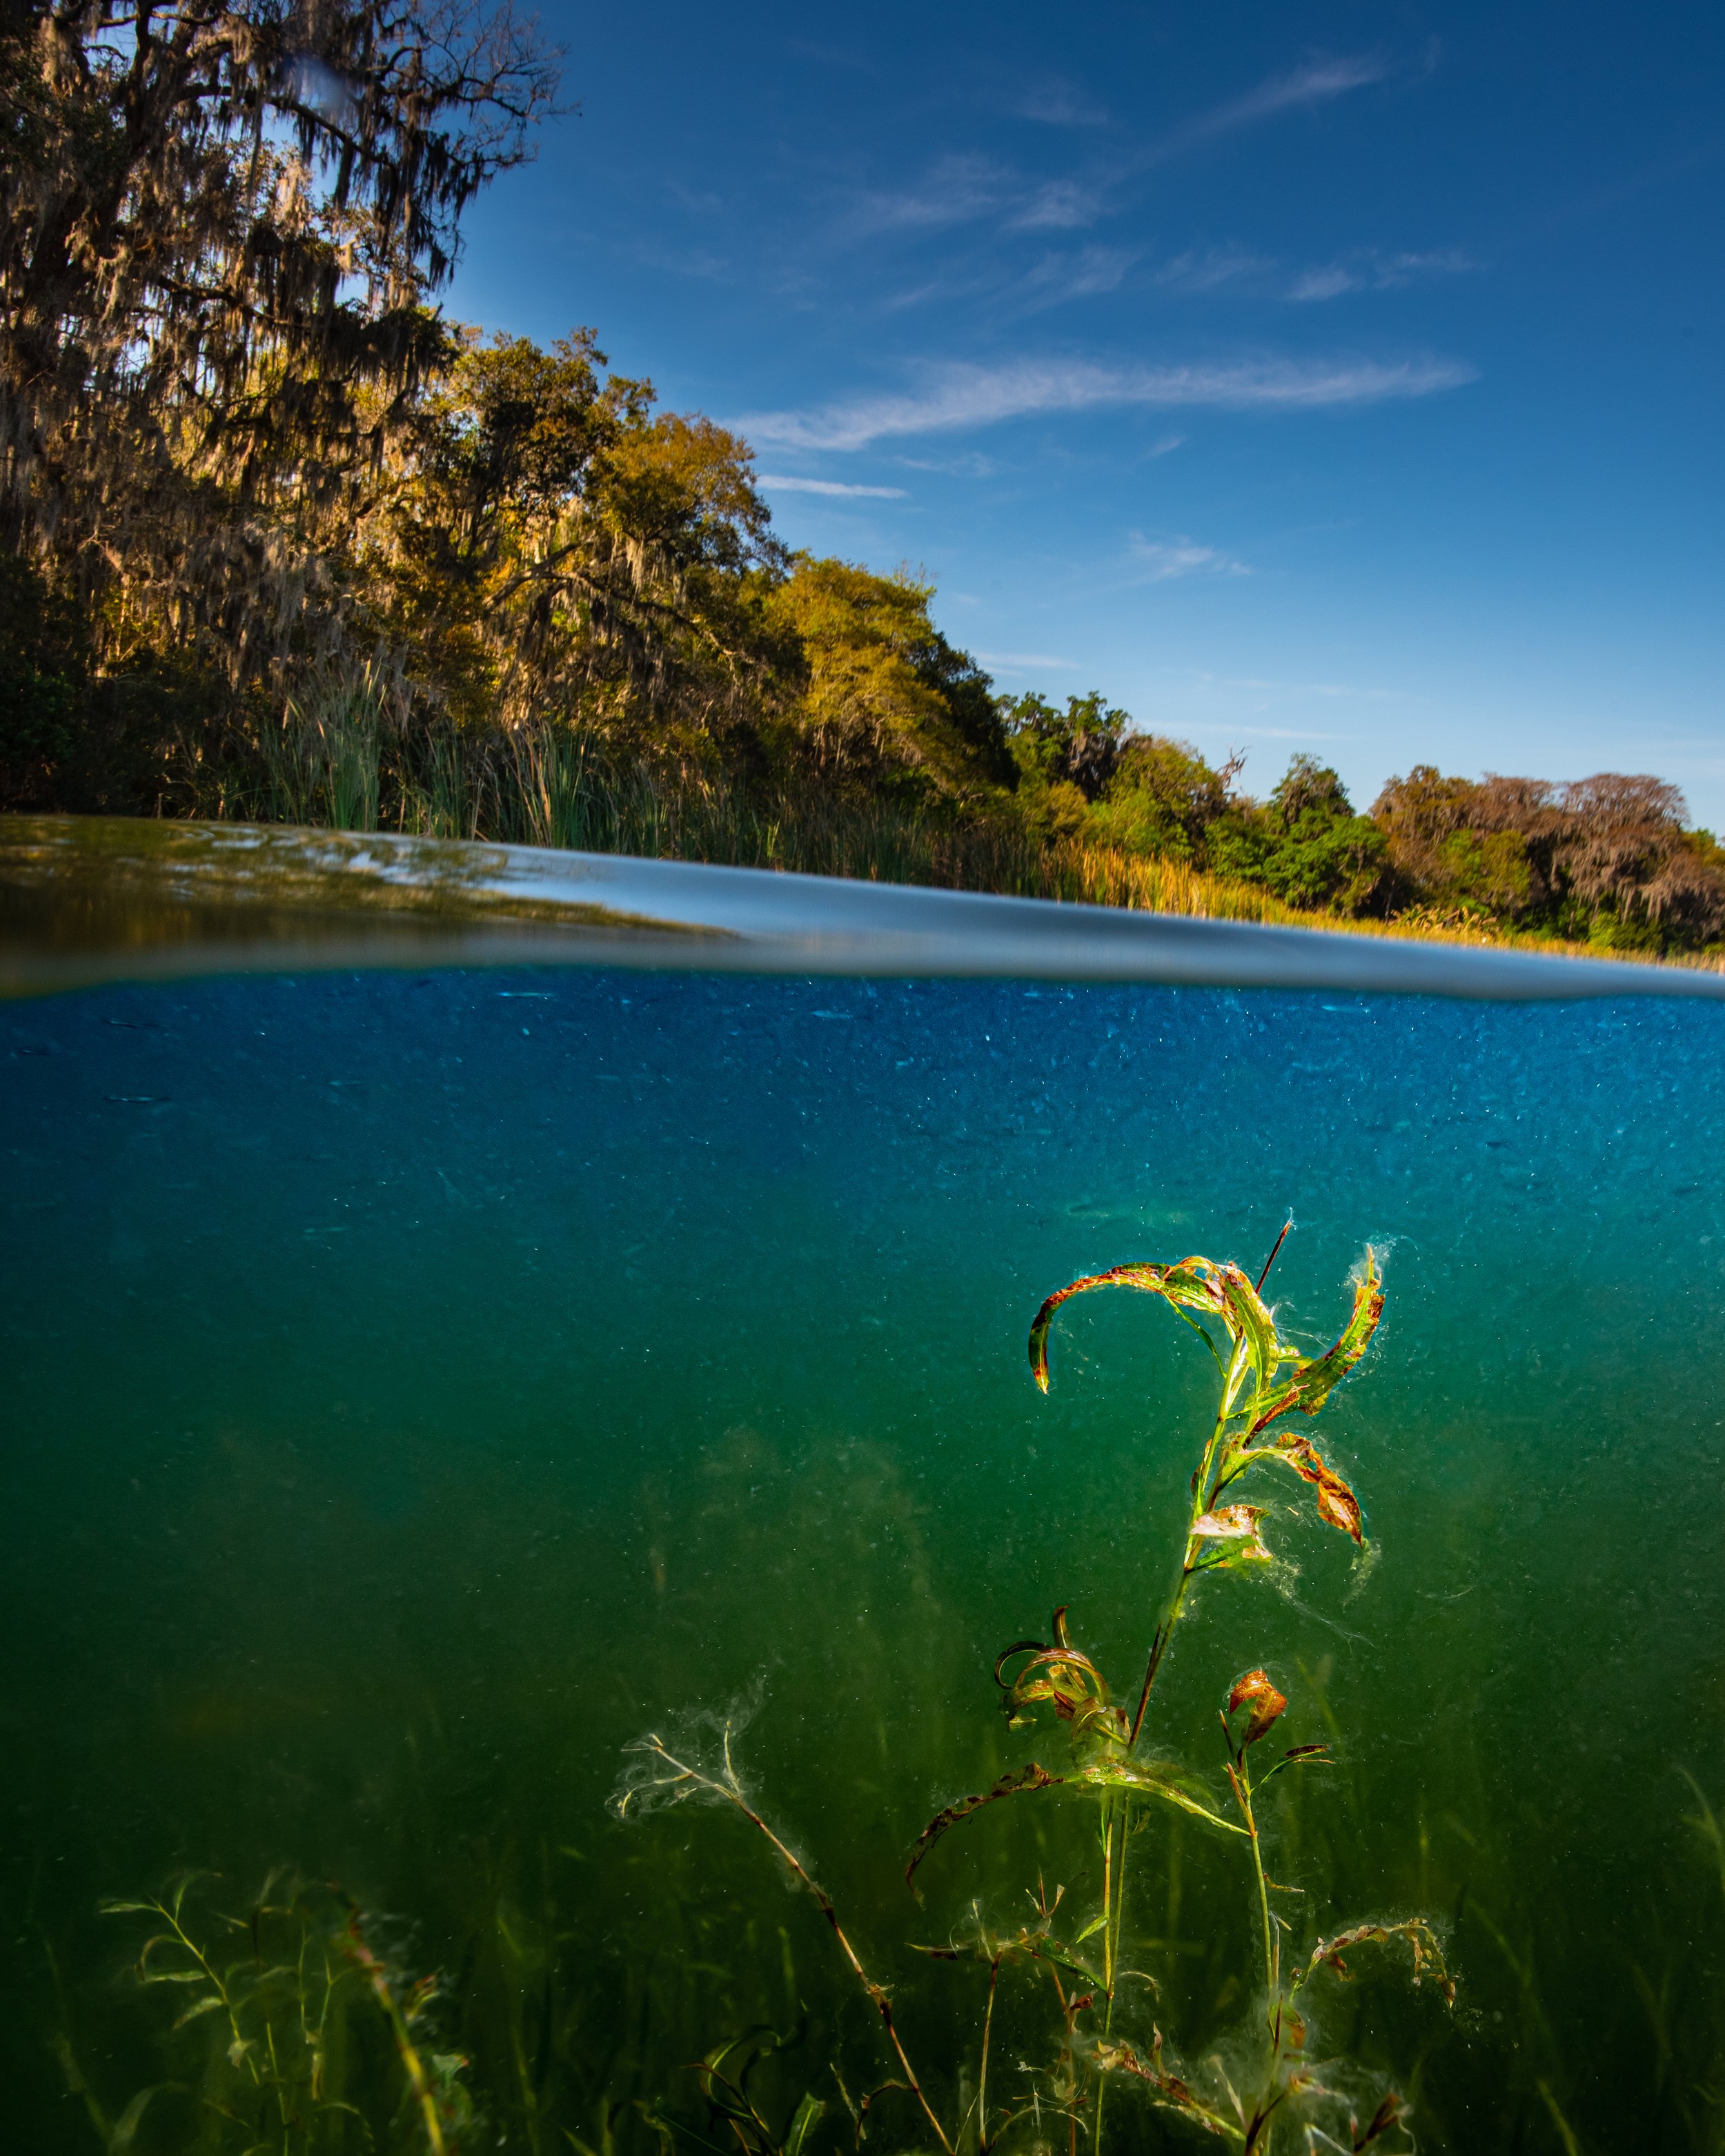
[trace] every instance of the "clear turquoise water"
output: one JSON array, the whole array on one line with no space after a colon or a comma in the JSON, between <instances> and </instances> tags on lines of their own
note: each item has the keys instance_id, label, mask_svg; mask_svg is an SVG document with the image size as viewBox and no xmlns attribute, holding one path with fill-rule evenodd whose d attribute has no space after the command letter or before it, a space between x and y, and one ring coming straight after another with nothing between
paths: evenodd
<instances>
[{"instance_id":1,"label":"clear turquoise water","mask_svg":"<svg viewBox=\"0 0 1725 2156\"><path fill-rule=\"evenodd\" d=\"M1183 1482L1209 1420L1204 1353L1157 1303L1096 1296L1063 1312L1048 1399L1029 1383L1023 1340L1041 1296L1077 1272L1199 1251L1257 1267L1290 1208L1298 1224L1273 1279L1286 1323L1327 1338L1364 1244L1388 1250L1385 1322L1321 1425L1364 1500L1374 1567L1317 1523L1279 1524L1298 1585L1215 1582L1168 1671L1168 1734L1211 1764L1215 1700L1241 1667L1264 1662L1289 1691L1295 1738L1337 1730L1342 1770L1277 1813L1280 1861L1341 1916L1433 1912L1461 1983L1456 2010L1364 1979L1334 2032L1415 2089L1423 2147L1560 2149L1553 2104L1586 2149L1718 2148L1725 2059L1725 1900L1681 1769L1725 1803L1724 1007L1652 1001L1537 1006L1219 991L542 973L265 978L86 992L2 1010L7 1430L5 2088L18 2148L99 2148L80 2080L111 2120L140 2089L172 2082L136 2120L136 2150L218 2146L162 2012L125 1974L139 1937L96 1905L205 1867L238 1906L275 1866L341 1886L379 1912L403 1964L444 1972L444 2036L469 2055L483 2113L463 2147L657 2147L634 2101L738 2027L772 2020L814 2075L836 2048L865 2075L875 2035L820 1928L734 1817L691 1806L629 1829L603 1810L629 1738L760 1689L740 1753L751 1792L819 1870L926 2037L936 2085L980 2010L972 1978L904 1954L1037 1868L1077 1881L1090 1845L1065 1815L979 1820L929 1862L921 1909L900 1878L906 1848L933 1809L1050 1742L1004 1727L988 1669L1059 1602L1123 1689L1133 1684L1179 1540ZM1251 1907L1232 1857L1158 1827L1138 1866L1134 1917L1169 2032L1197 2053L1241 2014ZM1121 2112L1121 2146L1188 2146L1144 2111Z\"/></svg>"}]
</instances>

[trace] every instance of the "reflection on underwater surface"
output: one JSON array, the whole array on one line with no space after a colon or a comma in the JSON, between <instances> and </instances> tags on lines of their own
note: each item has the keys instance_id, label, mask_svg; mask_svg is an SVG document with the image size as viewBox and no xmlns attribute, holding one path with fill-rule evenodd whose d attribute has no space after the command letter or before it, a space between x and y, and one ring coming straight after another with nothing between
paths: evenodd
<instances>
[{"instance_id":1,"label":"reflection on underwater surface","mask_svg":"<svg viewBox=\"0 0 1725 2156\"><path fill-rule=\"evenodd\" d=\"M343 1937L352 1895L377 1968L443 1974L418 2050L477 2106L459 2146L651 2149L653 2106L704 2118L687 2062L763 2025L779 2043L752 2086L778 2123L836 2058L853 2090L884 2074L879 2028L819 1918L739 1820L692 1804L634 1828L606 1813L624 1743L694 1710L757 1702L737 1753L746 1789L831 1892L952 2114L983 2005L984 1974L908 1953L963 1927L973 1900L1005 1923L1024 1881L1083 1891L1096 1845L1083 1808L999 1805L947 1840L905 1892L906 1854L935 1810L1049 1748L998 1713L992 1663L1061 1603L1122 1696L1133 1690L1183 1530L1180 1488L1214 1404L1209 1357L1160 1303L1096 1296L1063 1310L1051 1394L1031 1384L1024 1336L1043 1296L1078 1273L1202 1251L1257 1269L1290 1208L1298 1224L1266 1293L1307 1352L1336 1334L1364 1245L1384 1258L1389 1306L1369 1354L1324 1410L1323 1446L1362 1495L1373 1563L1291 1499L1276 1532L1299 1578L1210 1581L1161 1679L1170 1745L1222 1774L1214 1707L1241 1671L1261 1664L1289 1699L1288 1742L1333 1741L1337 1769L1276 1784L1271 1863L1325 1912L1434 1918L1460 1986L1455 2011L1359 1962L1320 2031L1412 2096L1422 2147L1712 2148L1725 2037L1725 1905L1695 1793L1725 1799L1725 1592L1716 1492L1725 1417L1712 1353L1725 1311L1725 1011L1669 999L1517 1006L1298 992L521 971L339 975L108 988L4 1009L9 1491L7 1726L8 2117L19 2146L242 2147L216 2107L228 2035L218 2010L171 2035L180 2001L126 1975L152 1925L97 1905L164 1892L188 1869L187 1928L290 1965L298 1916L220 1929L306 1881L313 1939ZM1201 2060L1248 2012L1254 1908L1235 1853L1173 1812L1141 1836L1130 1924L1170 2044ZM425 2147L424 2115L349 1986L321 2070L394 2092L367 2125L383 2146ZM1188 2146L1189 2128L1122 2096L1110 2146ZM1029 1979L1002 1979L1003 2073L1029 2053ZM347 2113L282 2127L270 2147L371 2145ZM853 2136L829 2079L809 2155ZM888 2099L870 2145L926 2145Z\"/></svg>"}]
</instances>

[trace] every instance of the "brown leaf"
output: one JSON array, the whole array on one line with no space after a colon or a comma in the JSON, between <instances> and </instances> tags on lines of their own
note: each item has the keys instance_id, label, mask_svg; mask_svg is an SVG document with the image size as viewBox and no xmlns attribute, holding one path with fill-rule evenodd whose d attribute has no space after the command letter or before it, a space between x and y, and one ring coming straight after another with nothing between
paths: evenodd
<instances>
[{"instance_id":1,"label":"brown leaf","mask_svg":"<svg viewBox=\"0 0 1725 2156\"><path fill-rule=\"evenodd\" d=\"M1097 2045L1094 2056L1097 2065L1104 2071L1122 2071L1148 2085L1154 2103L1177 2112L1221 2138L1239 2138L1229 2124L1197 2096L1182 2078L1163 2066L1163 2037L1158 2028L1153 2031L1154 2046L1150 2061L1142 2060L1129 2043L1107 2040Z\"/></svg>"},{"instance_id":2,"label":"brown leaf","mask_svg":"<svg viewBox=\"0 0 1725 2156\"><path fill-rule=\"evenodd\" d=\"M1349 1485L1321 1457L1309 1439L1296 1434L1279 1440L1278 1449L1301 1478L1317 1488L1316 1505L1321 1517L1363 1545L1363 1522L1360 1507Z\"/></svg>"},{"instance_id":3,"label":"brown leaf","mask_svg":"<svg viewBox=\"0 0 1725 2156\"><path fill-rule=\"evenodd\" d=\"M1239 1748L1242 1751L1263 1737L1287 1707L1287 1700L1261 1669L1255 1670L1239 1679L1229 1696L1227 1712L1231 1715L1249 1704L1251 1712Z\"/></svg>"},{"instance_id":4,"label":"brown leaf","mask_svg":"<svg viewBox=\"0 0 1725 2156\"><path fill-rule=\"evenodd\" d=\"M1408 1942L1413 1958L1413 1979L1417 1987L1429 1974L1446 2004L1453 2006L1455 1988L1446 1970L1436 1937L1424 1919L1414 1918L1385 1925L1370 1922L1356 1926L1314 1946L1305 1968L1295 1975L1292 1988L1296 1989L1323 1966L1328 1966L1346 1981L1349 1974L1343 1956L1364 1943L1388 1944L1399 1938Z\"/></svg>"}]
</instances>

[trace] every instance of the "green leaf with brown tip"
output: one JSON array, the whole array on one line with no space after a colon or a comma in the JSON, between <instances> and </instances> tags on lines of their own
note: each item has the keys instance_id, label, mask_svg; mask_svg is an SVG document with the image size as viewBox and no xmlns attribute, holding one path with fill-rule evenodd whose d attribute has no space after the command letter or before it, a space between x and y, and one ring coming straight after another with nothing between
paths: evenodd
<instances>
[{"instance_id":1,"label":"green leaf with brown tip","mask_svg":"<svg viewBox=\"0 0 1725 2156\"><path fill-rule=\"evenodd\" d=\"M1262 1393L1255 1406L1250 1435L1255 1435L1281 1414L1295 1409L1312 1416L1319 1412L1332 1389L1359 1362L1381 1317L1385 1301L1373 1251L1369 1250L1355 1288L1354 1306L1348 1323L1332 1347L1321 1356L1300 1363L1292 1377Z\"/></svg>"}]
</instances>

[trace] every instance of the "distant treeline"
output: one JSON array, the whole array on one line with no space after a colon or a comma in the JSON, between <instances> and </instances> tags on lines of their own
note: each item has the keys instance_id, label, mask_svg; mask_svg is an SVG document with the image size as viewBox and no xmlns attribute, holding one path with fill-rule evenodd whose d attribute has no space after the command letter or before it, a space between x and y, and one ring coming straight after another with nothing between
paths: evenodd
<instances>
[{"instance_id":1,"label":"distant treeline","mask_svg":"<svg viewBox=\"0 0 1725 2156\"><path fill-rule=\"evenodd\" d=\"M0 808L272 819L614 848L1131 901L1180 873L1329 917L1414 917L1486 935L1511 929L1640 949L1698 949L1725 937L1725 860L1671 789L1649 778L1467 782L1419 767L1358 814L1334 773L1301 757L1262 801L1182 743L1140 732L1100 697L998 696L988 675L934 626L927 580L787 552L773 536L746 443L704 418L659 410L649 383L614 373L586 331L547 350L452 325L437 310L465 204L512 162L557 91L554 60L506 8L446 0L333 0L311 14L259 0L168 8L17 0L0 33Z\"/></svg>"}]
</instances>

